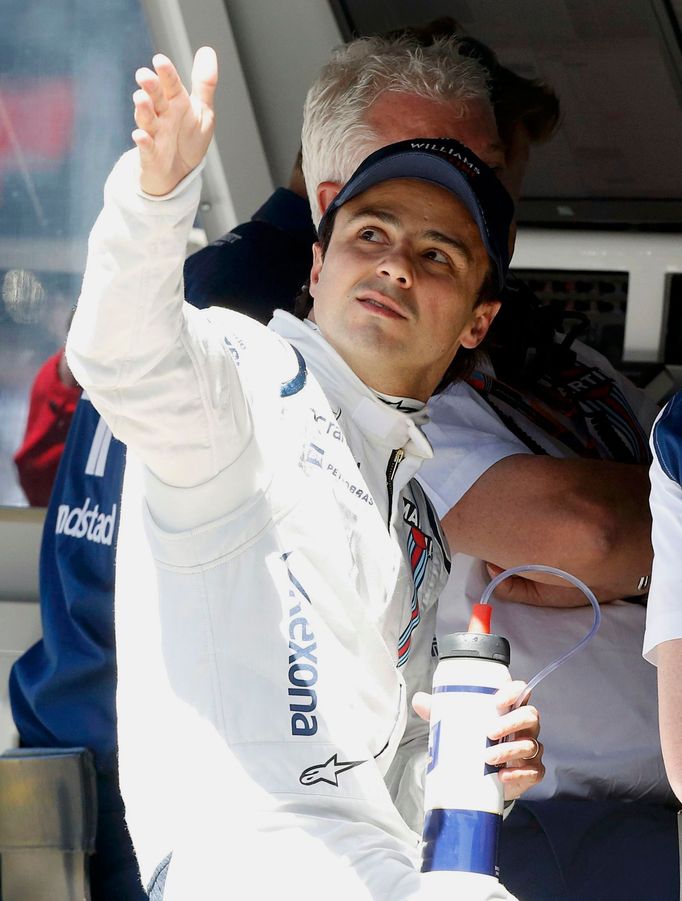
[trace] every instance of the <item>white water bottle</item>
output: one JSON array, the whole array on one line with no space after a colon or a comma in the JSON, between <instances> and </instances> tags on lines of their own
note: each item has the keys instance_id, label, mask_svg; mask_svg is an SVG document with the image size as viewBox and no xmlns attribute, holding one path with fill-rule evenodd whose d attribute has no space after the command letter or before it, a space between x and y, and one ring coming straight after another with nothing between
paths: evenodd
<instances>
[{"instance_id":1,"label":"white water bottle","mask_svg":"<svg viewBox=\"0 0 682 901\"><path fill-rule=\"evenodd\" d=\"M497 774L499 768L484 763L485 749L495 743L486 737L496 714L494 695L510 678L508 667L510 658L509 643L504 637L471 631L447 635L439 643L439 662L434 675L428 759L425 782L422 876L435 889L456 885L459 892L470 885L473 898L477 889L498 879L497 851L504 799L503 787ZM489 629L489 606L483 612L488 615L483 630Z\"/></svg>"}]
</instances>

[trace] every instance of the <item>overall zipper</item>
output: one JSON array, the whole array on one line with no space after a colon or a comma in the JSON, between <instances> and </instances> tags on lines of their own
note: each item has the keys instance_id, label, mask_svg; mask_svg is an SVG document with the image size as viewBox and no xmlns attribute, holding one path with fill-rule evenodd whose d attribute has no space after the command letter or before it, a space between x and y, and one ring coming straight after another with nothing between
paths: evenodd
<instances>
[{"instance_id":1,"label":"overall zipper","mask_svg":"<svg viewBox=\"0 0 682 901\"><path fill-rule=\"evenodd\" d=\"M389 530L392 516L393 488L393 483L398 467L405 456L405 452L401 447L392 451L388 463L386 473L386 481L388 496L388 513L387 526Z\"/></svg>"}]
</instances>

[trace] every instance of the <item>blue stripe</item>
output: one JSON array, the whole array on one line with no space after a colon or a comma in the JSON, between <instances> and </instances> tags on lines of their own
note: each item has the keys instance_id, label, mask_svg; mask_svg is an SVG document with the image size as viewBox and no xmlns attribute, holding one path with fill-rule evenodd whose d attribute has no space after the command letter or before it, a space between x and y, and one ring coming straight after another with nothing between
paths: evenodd
<instances>
[{"instance_id":1,"label":"blue stripe","mask_svg":"<svg viewBox=\"0 0 682 901\"><path fill-rule=\"evenodd\" d=\"M286 566L288 576L290 581L305 599L308 603L312 603L309 596L301 584L293 574L288 565L287 560L291 552L287 552L280 557Z\"/></svg>"},{"instance_id":2,"label":"blue stripe","mask_svg":"<svg viewBox=\"0 0 682 901\"><path fill-rule=\"evenodd\" d=\"M413 579L416 589L420 586L424 577L427 565L428 556L426 552L423 552L417 563L417 564L413 573Z\"/></svg>"},{"instance_id":3,"label":"blue stripe","mask_svg":"<svg viewBox=\"0 0 682 901\"><path fill-rule=\"evenodd\" d=\"M501 815L482 811L451 809L434 809L426 813L423 832L422 872L441 871L459 871L477 873L498 877L496 862Z\"/></svg>"},{"instance_id":4,"label":"blue stripe","mask_svg":"<svg viewBox=\"0 0 682 901\"><path fill-rule=\"evenodd\" d=\"M486 686L460 685L442 685L433 688L433 694L454 692L459 693L472 693L495 694L498 690L498 688Z\"/></svg>"},{"instance_id":5,"label":"blue stripe","mask_svg":"<svg viewBox=\"0 0 682 901\"><path fill-rule=\"evenodd\" d=\"M399 640L399 654L402 647L405 643L416 627L420 622L420 613L415 617L410 619L410 621L408 625L402 634Z\"/></svg>"},{"instance_id":6,"label":"blue stripe","mask_svg":"<svg viewBox=\"0 0 682 901\"><path fill-rule=\"evenodd\" d=\"M655 425L653 433L653 441L656 455L661 466L668 477L679 484L682 484L682 391L669 402Z\"/></svg>"},{"instance_id":7,"label":"blue stripe","mask_svg":"<svg viewBox=\"0 0 682 901\"><path fill-rule=\"evenodd\" d=\"M306 363L303 357L296 347L292 347L298 362L298 372L292 379L287 382L281 384L280 389L280 396L283 398L292 396L299 392L306 384L307 376L307 372Z\"/></svg>"},{"instance_id":8,"label":"blue stripe","mask_svg":"<svg viewBox=\"0 0 682 901\"><path fill-rule=\"evenodd\" d=\"M410 612L410 618L406 627L401 634L399 638L399 647L403 644L406 637L410 634L414 627L420 620L420 612L418 606L417 598L415 589L412 598ZM418 616L414 616L416 610Z\"/></svg>"}]
</instances>

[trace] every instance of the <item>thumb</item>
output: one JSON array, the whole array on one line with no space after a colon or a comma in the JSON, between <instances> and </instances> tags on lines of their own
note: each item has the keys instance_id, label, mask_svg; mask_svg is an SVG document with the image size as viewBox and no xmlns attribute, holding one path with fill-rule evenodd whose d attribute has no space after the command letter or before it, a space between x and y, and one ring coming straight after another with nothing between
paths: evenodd
<instances>
[{"instance_id":1,"label":"thumb","mask_svg":"<svg viewBox=\"0 0 682 901\"><path fill-rule=\"evenodd\" d=\"M192 95L208 107L213 110L213 100L218 81L218 66L216 53L212 47L205 46L198 49L195 55L191 75Z\"/></svg>"},{"instance_id":2,"label":"thumb","mask_svg":"<svg viewBox=\"0 0 682 901\"><path fill-rule=\"evenodd\" d=\"M425 692L417 691L413 697L412 702L413 710L423 719L427 721L429 720L431 712L431 695Z\"/></svg>"}]
</instances>

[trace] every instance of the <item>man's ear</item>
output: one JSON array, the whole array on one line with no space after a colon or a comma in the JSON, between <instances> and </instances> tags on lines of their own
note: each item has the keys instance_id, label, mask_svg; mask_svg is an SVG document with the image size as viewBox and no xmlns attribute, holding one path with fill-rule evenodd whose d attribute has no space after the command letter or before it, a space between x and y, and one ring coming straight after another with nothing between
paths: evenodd
<instances>
[{"instance_id":1,"label":"man's ear","mask_svg":"<svg viewBox=\"0 0 682 901\"><path fill-rule=\"evenodd\" d=\"M319 184L316 193L320 215L324 215L328 207L339 192L342 186L339 182L326 181Z\"/></svg>"},{"instance_id":2,"label":"man's ear","mask_svg":"<svg viewBox=\"0 0 682 901\"><path fill-rule=\"evenodd\" d=\"M500 308L500 301L484 301L476 306L474 310L469 324L460 336L460 342L462 346L468 349L474 349L483 341L492 323Z\"/></svg>"},{"instance_id":3,"label":"man's ear","mask_svg":"<svg viewBox=\"0 0 682 901\"><path fill-rule=\"evenodd\" d=\"M310 274L309 285L309 293L314 299L316 287L318 283L323 263L323 257L321 245L319 242L313 243L313 261Z\"/></svg>"}]
</instances>

